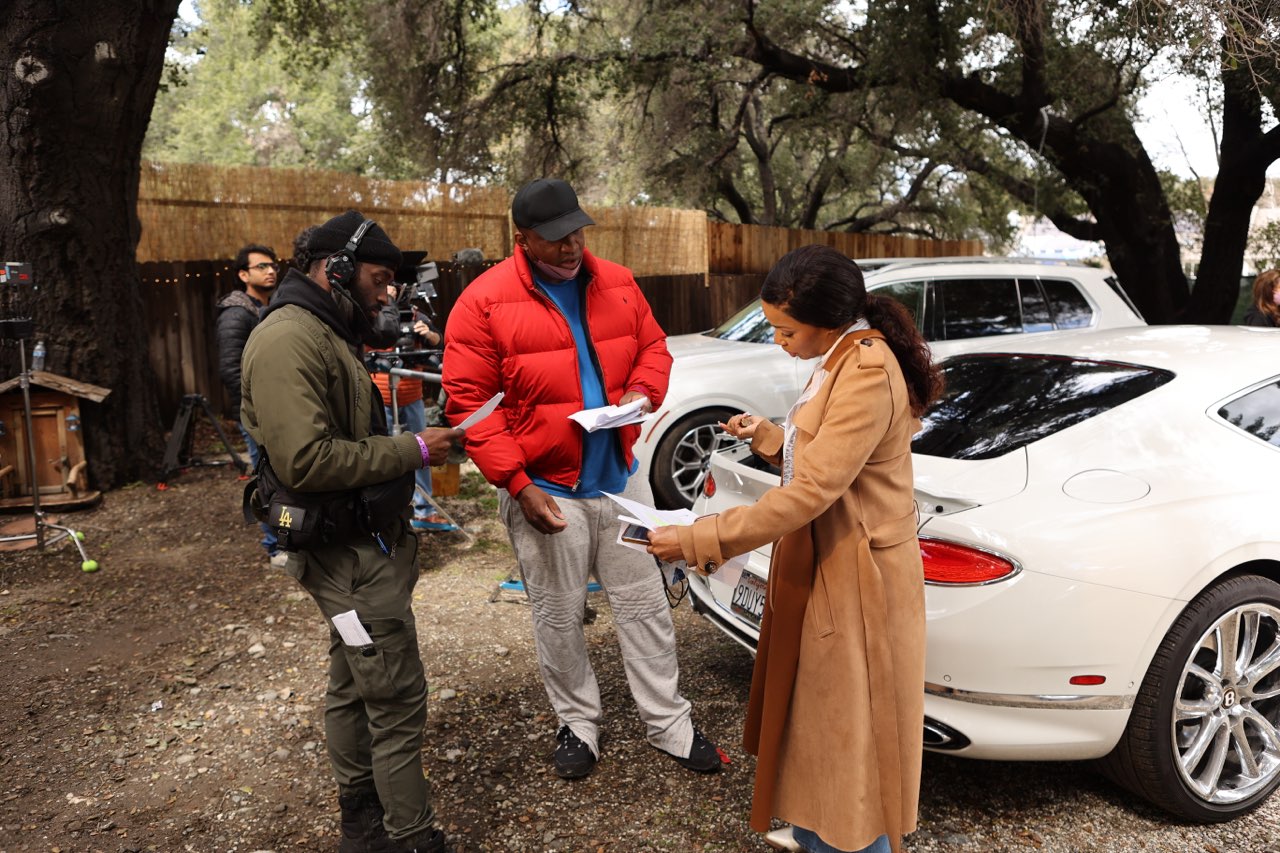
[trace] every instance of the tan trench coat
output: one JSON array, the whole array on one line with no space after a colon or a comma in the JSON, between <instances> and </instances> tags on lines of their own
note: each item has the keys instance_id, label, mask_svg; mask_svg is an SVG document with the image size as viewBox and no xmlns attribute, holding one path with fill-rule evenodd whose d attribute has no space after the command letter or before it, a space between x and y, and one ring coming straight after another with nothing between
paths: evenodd
<instances>
[{"instance_id":1,"label":"tan trench coat","mask_svg":"<svg viewBox=\"0 0 1280 853\"><path fill-rule=\"evenodd\" d=\"M775 542L743 744L758 760L750 825L766 832L771 816L815 831L827 843L845 850L859 850L886 833L895 851L916 824L922 750L924 659L925 646L922 567L917 537L909 440L918 427L897 361L879 331L847 334L825 363L829 374L817 394L797 411L793 421L797 429L792 483L769 490L755 505L735 508L680 529L681 544L688 564L702 566ZM780 465L783 428L764 422L753 439L753 452Z\"/></svg>"}]
</instances>

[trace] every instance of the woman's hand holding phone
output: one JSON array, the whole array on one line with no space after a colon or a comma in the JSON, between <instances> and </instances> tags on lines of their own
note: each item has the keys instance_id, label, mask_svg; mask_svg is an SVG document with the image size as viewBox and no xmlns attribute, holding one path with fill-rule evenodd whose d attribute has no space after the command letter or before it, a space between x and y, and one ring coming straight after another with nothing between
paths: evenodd
<instances>
[{"instance_id":1,"label":"woman's hand holding phone","mask_svg":"<svg viewBox=\"0 0 1280 853\"><path fill-rule=\"evenodd\" d=\"M720 428L736 438L744 441L752 439L762 419L758 416L742 413L730 417L726 422L718 423Z\"/></svg>"}]
</instances>

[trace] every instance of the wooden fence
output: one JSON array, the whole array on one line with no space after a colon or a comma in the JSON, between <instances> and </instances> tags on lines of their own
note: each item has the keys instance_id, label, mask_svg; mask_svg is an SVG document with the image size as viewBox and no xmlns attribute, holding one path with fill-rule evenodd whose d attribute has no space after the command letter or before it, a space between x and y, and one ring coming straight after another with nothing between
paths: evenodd
<instances>
[{"instance_id":1,"label":"wooden fence","mask_svg":"<svg viewBox=\"0 0 1280 853\"><path fill-rule=\"evenodd\" d=\"M793 229L715 222L707 222L708 270L709 274L766 274L781 256L794 249L811 244L828 244L855 259L914 257L978 256L984 252L981 242L976 240L932 240L896 235Z\"/></svg>"},{"instance_id":2,"label":"wooden fence","mask_svg":"<svg viewBox=\"0 0 1280 853\"><path fill-rule=\"evenodd\" d=\"M226 396L217 373L214 331L215 301L240 284L229 261L241 245L253 242L273 245L282 259L290 257L296 232L353 206L380 222L403 248L428 249L440 268L438 309L441 327L460 291L486 266L449 263L453 251L478 247L487 258L501 258L511 252L510 193L502 188L375 180L349 174L311 170L143 163L138 208L143 228L138 253L146 303L152 365L159 379L160 404L167 423L173 417L184 393L200 393L225 410ZM597 224L589 230L588 243L594 253L632 268L662 327L671 335L703 331L725 320L757 294L765 273L787 251L813 242L831 245L854 258L979 255L983 247L976 241L934 241L885 235L796 230L708 222L703 211L645 207L604 208L585 205ZM169 260L201 257L215 260Z\"/></svg>"},{"instance_id":3,"label":"wooden fence","mask_svg":"<svg viewBox=\"0 0 1280 853\"><path fill-rule=\"evenodd\" d=\"M389 181L330 171L144 162L140 178L138 210L143 232L136 256L142 262L197 258L231 258L242 244L263 243L273 246L282 257L289 257L296 233L351 207L378 221L401 247L429 250L432 258L447 260L460 248L479 248L487 258L503 258L512 250L513 234L509 214L511 195L506 188L411 181ZM704 211L640 206L612 207L584 205L597 223L589 232L589 245L596 254L627 266L639 277L699 274L764 274L787 251L811 243L826 243L855 258L980 255L983 247L977 240L936 241L900 236L803 230L709 222Z\"/></svg>"}]
</instances>

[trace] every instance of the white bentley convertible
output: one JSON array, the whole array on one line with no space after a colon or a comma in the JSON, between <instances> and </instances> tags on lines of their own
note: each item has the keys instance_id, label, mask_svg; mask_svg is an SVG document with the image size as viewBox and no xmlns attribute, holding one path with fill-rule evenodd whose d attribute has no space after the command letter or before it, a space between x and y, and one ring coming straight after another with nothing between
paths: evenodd
<instances>
[{"instance_id":1,"label":"white bentley convertible","mask_svg":"<svg viewBox=\"0 0 1280 853\"><path fill-rule=\"evenodd\" d=\"M1153 327L1009 339L1004 351L956 356L944 363L947 391L927 414L912 447L925 576L928 637L924 742L928 748L976 758L1054 760L1098 759L1109 776L1162 808L1197 821L1225 820L1256 807L1280 785L1280 395L1280 331L1228 327ZM768 547L752 555L748 570L735 588L697 576L691 586L696 608L749 649L754 647L768 570ZM717 454L698 509L710 513L753 501L778 478L743 447Z\"/></svg>"}]
</instances>

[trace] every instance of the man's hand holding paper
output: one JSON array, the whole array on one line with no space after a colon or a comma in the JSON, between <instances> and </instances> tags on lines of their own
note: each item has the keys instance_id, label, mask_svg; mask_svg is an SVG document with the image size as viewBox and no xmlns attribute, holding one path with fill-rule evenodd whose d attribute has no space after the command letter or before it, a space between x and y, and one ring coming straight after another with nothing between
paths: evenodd
<instances>
[{"instance_id":1,"label":"man's hand holding paper","mask_svg":"<svg viewBox=\"0 0 1280 853\"><path fill-rule=\"evenodd\" d=\"M611 429L630 424L643 422L650 414L651 405L648 398L636 392L629 392L618 405L586 409L572 414L568 417L578 423L590 433L600 429Z\"/></svg>"}]
</instances>

